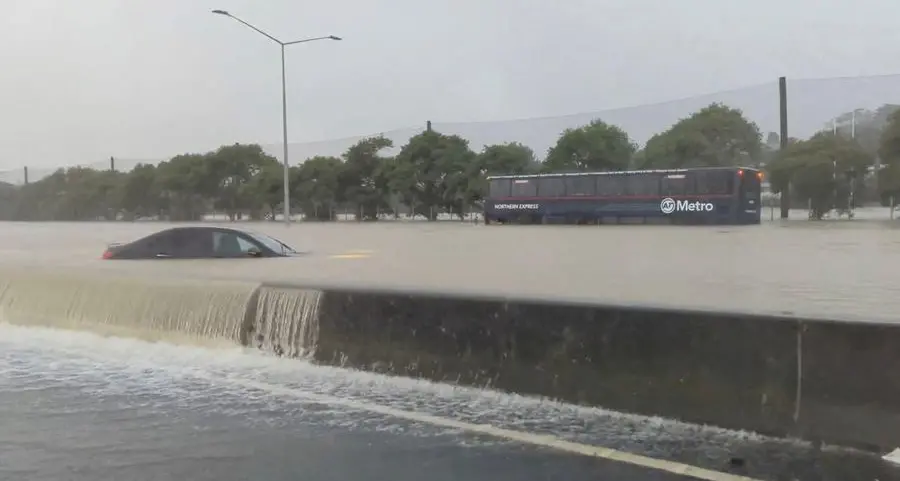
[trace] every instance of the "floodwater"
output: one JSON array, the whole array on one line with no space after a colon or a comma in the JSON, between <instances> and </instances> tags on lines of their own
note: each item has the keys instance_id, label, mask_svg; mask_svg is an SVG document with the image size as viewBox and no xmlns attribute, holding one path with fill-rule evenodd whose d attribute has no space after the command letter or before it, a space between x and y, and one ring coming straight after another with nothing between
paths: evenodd
<instances>
[{"instance_id":1,"label":"floodwater","mask_svg":"<svg viewBox=\"0 0 900 481\"><path fill-rule=\"evenodd\" d=\"M655 468L557 449L541 435L586 446L599 446L760 480L900 480L900 471L872 455L833 448L815 449L807 444L556 403L512 395L319 366L226 345L213 346L187 341L175 344L9 324L0 311L0 480L419 480L677 480L690 479ZM245 261L99 261L105 243L131 240L164 227L157 223L0 223L0 276L12 277L25 270L53 272L86 271L101 275L288 281L313 285L336 283L449 290L762 311L786 311L863 319L891 320L900 301L893 262L900 260L900 238L891 221L859 220L827 223L777 222L760 226L711 228L635 227L489 227L447 222L429 223L251 225L310 253L297 259L249 259ZM527 433L534 438L512 439L507 432Z\"/></svg>"},{"instance_id":2,"label":"floodwater","mask_svg":"<svg viewBox=\"0 0 900 481\"><path fill-rule=\"evenodd\" d=\"M553 226L490 226L453 222L387 222L375 225L344 222L333 224L300 223L289 226L274 223L240 224L272 235L310 255L292 259L253 259L236 267L234 261L123 262L98 260L106 243L128 241L166 227L159 223L7 223L0 226L0 263L59 270L67 267L112 270L146 276L194 277L301 283L315 287L333 284L405 288L536 298L559 298L617 303L802 315L869 321L894 322L900 305L900 275L894 266L900 264L900 222L887 221L884 211L863 212L854 221L812 222L798 220L751 226L705 227L632 226L577 227Z\"/></svg>"}]
</instances>

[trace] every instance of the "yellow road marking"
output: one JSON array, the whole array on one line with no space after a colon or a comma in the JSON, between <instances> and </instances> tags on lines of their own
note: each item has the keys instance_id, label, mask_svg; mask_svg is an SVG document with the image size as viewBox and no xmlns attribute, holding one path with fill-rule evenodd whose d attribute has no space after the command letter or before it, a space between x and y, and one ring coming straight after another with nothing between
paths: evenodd
<instances>
[{"instance_id":1,"label":"yellow road marking","mask_svg":"<svg viewBox=\"0 0 900 481\"><path fill-rule=\"evenodd\" d=\"M348 254L344 254L332 255L328 257L331 259L362 259L371 257L367 254L346 253Z\"/></svg>"}]
</instances>

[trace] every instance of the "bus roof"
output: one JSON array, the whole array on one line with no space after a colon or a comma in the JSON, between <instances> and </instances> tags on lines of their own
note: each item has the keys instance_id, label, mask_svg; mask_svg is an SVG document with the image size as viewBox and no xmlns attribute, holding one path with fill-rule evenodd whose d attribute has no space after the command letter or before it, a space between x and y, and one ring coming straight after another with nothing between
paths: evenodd
<instances>
[{"instance_id":1,"label":"bus roof","mask_svg":"<svg viewBox=\"0 0 900 481\"><path fill-rule=\"evenodd\" d=\"M516 179L533 178L556 177L584 176L607 175L624 175L647 174L675 174L688 172L718 170L742 170L758 172L759 168L749 167L737 167L709 167L666 169L639 170L617 171L577 172L557 173L506 175L494 175L486 177L488 180L497 179Z\"/></svg>"}]
</instances>

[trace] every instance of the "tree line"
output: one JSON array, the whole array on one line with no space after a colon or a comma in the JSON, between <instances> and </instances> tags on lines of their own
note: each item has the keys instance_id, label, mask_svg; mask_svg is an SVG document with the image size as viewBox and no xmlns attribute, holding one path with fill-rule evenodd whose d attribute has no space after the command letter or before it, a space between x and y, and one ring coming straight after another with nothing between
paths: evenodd
<instances>
[{"instance_id":1,"label":"tree line","mask_svg":"<svg viewBox=\"0 0 900 481\"><path fill-rule=\"evenodd\" d=\"M380 135L360 140L339 157L316 156L288 169L293 209L311 220L334 220L338 211L352 212L358 220L374 220L384 213L403 211L433 219L441 212L459 214L477 208L487 192L487 175L720 166L763 167L768 173L775 193L789 189L794 198L809 203L818 213L840 205L856 184L871 186L883 200L900 192L900 114L897 106L887 105L873 112L857 110L853 115L852 134L848 136L845 116L840 117L828 128L806 140L789 139L787 148L781 151L779 135L769 132L764 141L757 125L745 118L740 110L716 103L695 112L653 137L641 148L619 127L597 119L584 126L563 131L542 159L528 147L516 142L486 146L479 152L473 151L465 138L428 130L413 137L392 156L383 153L394 146L391 140ZM271 218L283 208L283 165L256 144L233 144L203 154L181 154L157 165L140 164L128 172L75 167L60 169L43 179L21 186L0 183L0 220L77 220L158 218L176 221L197 220L210 211L224 212L231 218ZM877 157L884 167L876 176L866 175Z\"/></svg>"}]
</instances>

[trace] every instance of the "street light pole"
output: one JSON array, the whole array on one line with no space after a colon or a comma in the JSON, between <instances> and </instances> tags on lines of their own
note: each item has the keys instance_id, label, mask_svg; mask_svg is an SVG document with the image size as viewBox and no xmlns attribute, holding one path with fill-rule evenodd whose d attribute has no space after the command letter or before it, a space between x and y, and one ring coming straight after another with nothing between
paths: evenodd
<instances>
[{"instance_id":1,"label":"street light pole","mask_svg":"<svg viewBox=\"0 0 900 481\"><path fill-rule=\"evenodd\" d=\"M282 134L283 142L283 163L284 167L283 178L283 214L285 226L290 226L290 186L289 173L290 175L288 156L288 139L286 85L285 46L282 42L280 45L281 55L281 71L282 93L282 118L283 130Z\"/></svg>"},{"instance_id":2,"label":"street light pole","mask_svg":"<svg viewBox=\"0 0 900 481\"><path fill-rule=\"evenodd\" d=\"M287 111L285 46L322 40L332 40L339 41L343 38L331 35L322 37L316 37L287 42L282 41L247 22L223 10L212 10L212 13L229 17L262 35L266 37L280 46L281 54L282 111L283 137L283 177L284 201L283 211L284 221L286 226L290 225L291 220L290 215L290 184L289 175Z\"/></svg>"}]
</instances>

